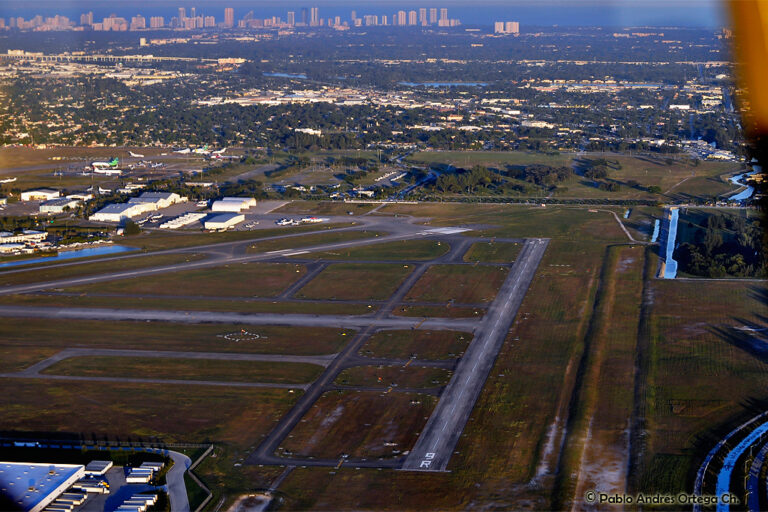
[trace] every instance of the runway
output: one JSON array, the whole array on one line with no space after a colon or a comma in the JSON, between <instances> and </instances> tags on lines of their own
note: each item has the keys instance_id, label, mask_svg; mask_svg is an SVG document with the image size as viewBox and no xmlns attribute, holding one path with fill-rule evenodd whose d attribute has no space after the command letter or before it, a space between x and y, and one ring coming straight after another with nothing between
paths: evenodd
<instances>
[{"instance_id":1,"label":"runway","mask_svg":"<svg viewBox=\"0 0 768 512\"><path fill-rule=\"evenodd\" d=\"M321 252L404 240L417 239L439 235L444 228L427 228L405 224L397 224L400 229L395 233L387 235L343 242L329 243L237 256L233 254L205 260L179 263L175 264L124 271L118 271L96 275L68 278L51 281L0 287L0 295L27 293L51 289L64 288L116 280L150 276L159 274L221 266L227 264L266 261L293 255L314 252ZM179 252L200 251L200 247L194 247L179 251L171 251L162 253ZM237 243L246 246L255 242L251 241ZM321 233L332 233L340 230L328 230ZM162 254L158 252L152 255Z\"/></svg>"},{"instance_id":2,"label":"runway","mask_svg":"<svg viewBox=\"0 0 768 512\"><path fill-rule=\"evenodd\" d=\"M405 460L401 469L421 471L445 471L460 436L466 424L525 295L548 244L548 240L532 239L527 241L504 284L489 309L471 344L457 366L455 372L412 450Z\"/></svg>"},{"instance_id":3,"label":"runway","mask_svg":"<svg viewBox=\"0 0 768 512\"><path fill-rule=\"evenodd\" d=\"M474 319L430 318L425 320L421 317L402 317L376 318L372 316L291 314L184 311L142 310L94 308L71 308L28 306L0 306L0 317L92 320L111 321L155 321L179 323L212 323L258 325L281 325L305 327L324 327L361 329L367 327L394 329L405 329L416 328L421 329L471 331L480 324L480 320Z\"/></svg>"}]
</instances>

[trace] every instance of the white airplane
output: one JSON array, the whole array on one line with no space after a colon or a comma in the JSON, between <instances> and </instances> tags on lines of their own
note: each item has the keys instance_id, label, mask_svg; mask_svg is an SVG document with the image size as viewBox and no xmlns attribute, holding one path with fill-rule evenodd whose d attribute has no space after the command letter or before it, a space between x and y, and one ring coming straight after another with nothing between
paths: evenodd
<instances>
[{"instance_id":1,"label":"white airplane","mask_svg":"<svg viewBox=\"0 0 768 512\"><path fill-rule=\"evenodd\" d=\"M207 144L203 146L204 147L194 149L193 152L196 154L202 154L206 155L211 153L212 152L208 149L208 145Z\"/></svg>"},{"instance_id":2,"label":"white airplane","mask_svg":"<svg viewBox=\"0 0 768 512\"><path fill-rule=\"evenodd\" d=\"M94 168L94 173L107 175L108 176L119 175L123 172L121 169L111 168L105 168L98 167Z\"/></svg>"},{"instance_id":3,"label":"white airplane","mask_svg":"<svg viewBox=\"0 0 768 512\"><path fill-rule=\"evenodd\" d=\"M191 153L191 149L187 148L183 149L174 151L174 153L181 154L187 154Z\"/></svg>"},{"instance_id":4,"label":"white airplane","mask_svg":"<svg viewBox=\"0 0 768 512\"><path fill-rule=\"evenodd\" d=\"M217 155L221 155L225 152L227 148L226 147L216 151L212 151L213 154Z\"/></svg>"},{"instance_id":5,"label":"white airplane","mask_svg":"<svg viewBox=\"0 0 768 512\"><path fill-rule=\"evenodd\" d=\"M15 182L17 179L16 177L12 177L10 178L0 179L0 183L2 184Z\"/></svg>"},{"instance_id":6,"label":"white airplane","mask_svg":"<svg viewBox=\"0 0 768 512\"><path fill-rule=\"evenodd\" d=\"M134 153L130 151L129 150L129 154L131 157L138 158L144 158L144 155L142 154Z\"/></svg>"}]
</instances>

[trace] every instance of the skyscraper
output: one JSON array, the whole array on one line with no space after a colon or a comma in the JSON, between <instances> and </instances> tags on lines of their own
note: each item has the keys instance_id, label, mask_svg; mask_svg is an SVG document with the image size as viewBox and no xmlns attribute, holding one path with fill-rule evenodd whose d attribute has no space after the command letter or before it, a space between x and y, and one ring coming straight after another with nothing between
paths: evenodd
<instances>
[{"instance_id":1,"label":"skyscraper","mask_svg":"<svg viewBox=\"0 0 768 512\"><path fill-rule=\"evenodd\" d=\"M81 15L80 20L80 24L85 26L89 26L93 25L93 14L92 12L88 12Z\"/></svg>"},{"instance_id":2,"label":"skyscraper","mask_svg":"<svg viewBox=\"0 0 768 512\"><path fill-rule=\"evenodd\" d=\"M295 24L295 12L293 11L288 11L287 16L287 24L290 26L294 26Z\"/></svg>"},{"instance_id":3,"label":"skyscraper","mask_svg":"<svg viewBox=\"0 0 768 512\"><path fill-rule=\"evenodd\" d=\"M130 30L140 30L146 28L146 22L145 18L141 15L137 15L132 17L130 25Z\"/></svg>"},{"instance_id":4,"label":"skyscraper","mask_svg":"<svg viewBox=\"0 0 768 512\"><path fill-rule=\"evenodd\" d=\"M429 22L430 24L434 24L438 22L437 13L438 12L437 8L430 8L429 11Z\"/></svg>"},{"instance_id":5,"label":"skyscraper","mask_svg":"<svg viewBox=\"0 0 768 512\"><path fill-rule=\"evenodd\" d=\"M419 23L423 25L427 25L427 9L425 8L420 8L419 11Z\"/></svg>"},{"instance_id":6,"label":"skyscraper","mask_svg":"<svg viewBox=\"0 0 768 512\"><path fill-rule=\"evenodd\" d=\"M350 17L353 24L355 23L353 22L357 19L357 15L355 10L352 10L351 13Z\"/></svg>"},{"instance_id":7,"label":"skyscraper","mask_svg":"<svg viewBox=\"0 0 768 512\"><path fill-rule=\"evenodd\" d=\"M519 22L513 21L509 21L511 22L506 22L505 27L505 32L516 36L519 35Z\"/></svg>"},{"instance_id":8,"label":"skyscraper","mask_svg":"<svg viewBox=\"0 0 768 512\"><path fill-rule=\"evenodd\" d=\"M319 15L319 11L318 7L312 7L311 10L310 26L319 26L320 22Z\"/></svg>"},{"instance_id":9,"label":"skyscraper","mask_svg":"<svg viewBox=\"0 0 768 512\"><path fill-rule=\"evenodd\" d=\"M196 8L194 7L193 6L190 10L190 18L196 18Z\"/></svg>"},{"instance_id":10,"label":"skyscraper","mask_svg":"<svg viewBox=\"0 0 768 512\"><path fill-rule=\"evenodd\" d=\"M179 7L178 10L178 16L179 22L183 25L184 20L186 17L186 9L183 7Z\"/></svg>"},{"instance_id":11,"label":"skyscraper","mask_svg":"<svg viewBox=\"0 0 768 512\"><path fill-rule=\"evenodd\" d=\"M403 26L407 25L407 14L405 11L401 10L397 12L397 25L399 26Z\"/></svg>"},{"instance_id":12,"label":"skyscraper","mask_svg":"<svg viewBox=\"0 0 768 512\"><path fill-rule=\"evenodd\" d=\"M160 16L152 16L154 17L150 17L150 28L163 28L164 26L164 17Z\"/></svg>"},{"instance_id":13,"label":"skyscraper","mask_svg":"<svg viewBox=\"0 0 768 512\"><path fill-rule=\"evenodd\" d=\"M410 10L408 14L408 24L409 26L413 26L417 25L417 12L413 10Z\"/></svg>"},{"instance_id":14,"label":"skyscraper","mask_svg":"<svg viewBox=\"0 0 768 512\"><path fill-rule=\"evenodd\" d=\"M440 17L439 21L447 21L448 19L448 9L446 8L440 8Z\"/></svg>"},{"instance_id":15,"label":"skyscraper","mask_svg":"<svg viewBox=\"0 0 768 512\"><path fill-rule=\"evenodd\" d=\"M305 7L301 9L301 22L303 25L307 25L308 21L308 9Z\"/></svg>"},{"instance_id":16,"label":"skyscraper","mask_svg":"<svg viewBox=\"0 0 768 512\"><path fill-rule=\"evenodd\" d=\"M229 28L235 27L234 26L234 9L230 7L226 8L225 7L224 18L224 25Z\"/></svg>"}]
</instances>

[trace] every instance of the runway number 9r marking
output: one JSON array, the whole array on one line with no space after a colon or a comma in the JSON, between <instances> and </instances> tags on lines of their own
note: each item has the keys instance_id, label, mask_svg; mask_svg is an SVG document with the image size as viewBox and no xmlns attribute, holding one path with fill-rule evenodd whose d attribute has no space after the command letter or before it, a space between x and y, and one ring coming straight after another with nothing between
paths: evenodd
<instances>
[{"instance_id":1,"label":"runway number 9r marking","mask_svg":"<svg viewBox=\"0 0 768 512\"><path fill-rule=\"evenodd\" d=\"M420 468L429 468L436 454L432 452L429 452L425 454L425 459L421 461Z\"/></svg>"}]
</instances>

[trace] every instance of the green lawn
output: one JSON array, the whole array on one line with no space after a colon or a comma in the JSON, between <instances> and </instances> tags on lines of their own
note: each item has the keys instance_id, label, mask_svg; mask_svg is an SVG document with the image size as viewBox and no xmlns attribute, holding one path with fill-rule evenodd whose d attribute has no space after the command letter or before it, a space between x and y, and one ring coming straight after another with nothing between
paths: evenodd
<instances>
[{"instance_id":1,"label":"green lawn","mask_svg":"<svg viewBox=\"0 0 768 512\"><path fill-rule=\"evenodd\" d=\"M400 284L412 270L412 266L396 264L354 264L341 263L330 265L294 295L298 298L315 299L373 300L384 300L390 297L397 289Z\"/></svg>"},{"instance_id":2,"label":"green lawn","mask_svg":"<svg viewBox=\"0 0 768 512\"><path fill-rule=\"evenodd\" d=\"M473 244L464 256L464 261L473 262L511 263L515 261L523 245L522 243L494 242L487 243L483 242Z\"/></svg>"},{"instance_id":3,"label":"green lawn","mask_svg":"<svg viewBox=\"0 0 768 512\"><path fill-rule=\"evenodd\" d=\"M106 282L70 288L66 291L87 293L92 292L149 295L205 296L220 297L269 297L277 295L306 273L306 268L302 265L283 263L243 263L153 275L151 278L143 277Z\"/></svg>"},{"instance_id":4,"label":"green lawn","mask_svg":"<svg viewBox=\"0 0 768 512\"><path fill-rule=\"evenodd\" d=\"M429 268L422 278L416 283L406 296L405 301L418 302L441 302L445 303L453 301L459 304L470 304L492 302L508 273L508 269L503 267L474 266L462 265L436 265Z\"/></svg>"},{"instance_id":5,"label":"green lawn","mask_svg":"<svg viewBox=\"0 0 768 512\"><path fill-rule=\"evenodd\" d=\"M44 370L44 374L75 376L102 377L123 377L153 379L196 380L205 380L235 382L256 382L298 384L312 382L323 370L322 366L300 363L282 363L251 361L235 361L208 359L178 359L143 357L90 356L65 359Z\"/></svg>"},{"instance_id":6,"label":"green lawn","mask_svg":"<svg viewBox=\"0 0 768 512\"><path fill-rule=\"evenodd\" d=\"M428 261L444 255L451 249L447 243L431 240L403 240L401 241L373 245L356 248L350 248L328 252L312 253L298 256L302 258L357 260L365 261L370 260L393 260Z\"/></svg>"}]
</instances>

